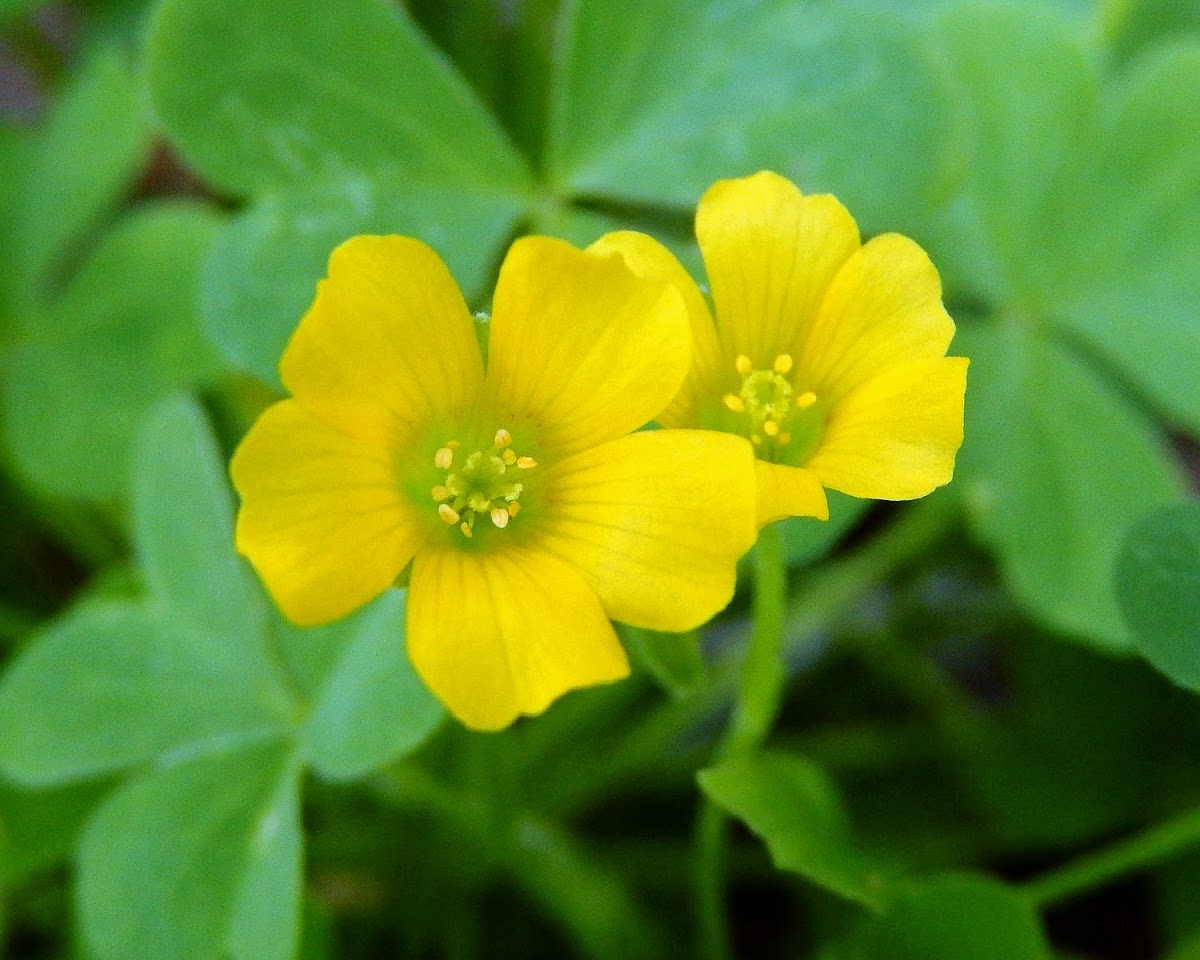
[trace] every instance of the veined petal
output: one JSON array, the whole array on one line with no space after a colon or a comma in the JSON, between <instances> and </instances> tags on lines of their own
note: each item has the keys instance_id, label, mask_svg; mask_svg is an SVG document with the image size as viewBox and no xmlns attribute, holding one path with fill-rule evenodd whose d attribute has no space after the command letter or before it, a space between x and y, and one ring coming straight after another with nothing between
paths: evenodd
<instances>
[{"instance_id":1,"label":"veined petal","mask_svg":"<svg viewBox=\"0 0 1200 960\"><path fill-rule=\"evenodd\" d=\"M862 384L831 411L820 446L806 465L827 487L861 498L904 500L923 496L952 479L955 455L962 441L963 411L967 358L945 357L896 365Z\"/></svg>"},{"instance_id":2,"label":"veined petal","mask_svg":"<svg viewBox=\"0 0 1200 960\"><path fill-rule=\"evenodd\" d=\"M697 423L695 409L700 391L718 392L718 372L720 365L720 349L711 312L696 283L676 258L666 247L647 235L632 231L607 233L587 249L598 252L619 251L632 271L639 276L661 279L679 291L688 314L691 336L691 366L676 398L655 418L665 427L691 426Z\"/></svg>"},{"instance_id":3,"label":"veined petal","mask_svg":"<svg viewBox=\"0 0 1200 960\"><path fill-rule=\"evenodd\" d=\"M733 594L736 560L751 547L756 536L753 453L745 439L713 431L661 430L633 434L586 451L556 465L544 480L549 493L540 545L579 568L613 618L643 627L672 631L695 628L724 607Z\"/></svg>"},{"instance_id":4,"label":"veined petal","mask_svg":"<svg viewBox=\"0 0 1200 960\"><path fill-rule=\"evenodd\" d=\"M508 725L520 714L540 714L555 698L572 689L615 680L628 675L628 661L596 594L573 567L540 550L520 547L478 552L446 547L423 549L414 560L407 611L407 645L411 662L429 687L466 726L493 731Z\"/></svg>"},{"instance_id":5,"label":"veined petal","mask_svg":"<svg viewBox=\"0 0 1200 960\"><path fill-rule=\"evenodd\" d=\"M482 360L469 311L455 282L435 252L420 241L400 236L357 236L337 247L329 259L328 277L319 284L315 300L288 344L280 365L283 383L305 407L344 432L376 441L406 436L413 427L452 417L477 396L483 379Z\"/></svg>"},{"instance_id":6,"label":"veined petal","mask_svg":"<svg viewBox=\"0 0 1200 960\"><path fill-rule=\"evenodd\" d=\"M831 279L861 243L857 227L847 210L831 195L804 196L792 183L776 174L764 171L743 179L718 181L703 195L696 213L696 231L712 292L721 343L729 357L745 354L756 368L768 369L776 355L787 353L814 318Z\"/></svg>"},{"instance_id":7,"label":"veined petal","mask_svg":"<svg viewBox=\"0 0 1200 960\"><path fill-rule=\"evenodd\" d=\"M798 363L797 382L832 404L872 376L892 365L944 356L956 328L941 302L941 285L937 271L919 244L896 233L875 237L849 258L833 279L814 322L803 331L792 352Z\"/></svg>"},{"instance_id":8,"label":"veined petal","mask_svg":"<svg viewBox=\"0 0 1200 960\"><path fill-rule=\"evenodd\" d=\"M690 340L686 312L678 291L661 280L636 277L617 252L582 252L564 241L543 237L527 237L514 242L500 270L493 307L489 345L488 385L500 412L533 425L544 443L567 454L626 434L656 417L676 394L688 369Z\"/></svg>"},{"instance_id":9,"label":"veined petal","mask_svg":"<svg viewBox=\"0 0 1200 960\"><path fill-rule=\"evenodd\" d=\"M417 521L398 487L388 451L332 428L293 399L277 403L264 412L238 448L231 465L233 480L242 500L236 527L236 546L250 561L285 614L293 621L306 626L336 620L375 597L394 582L420 545L426 527Z\"/></svg>"},{"instance_id":10,"label":"veined petal","mask_svg":"<svg viewBox=\"0 0 1200 960\"><path fill-rule=\"evenodd\" d=\"M760 528L773 521L794 516L813 517L822 520L828 520L829 515L827 498L824 489L816 475L809 469L772 463L756 459L757 497L757 523Z\"/></svg>"}]
</instances>

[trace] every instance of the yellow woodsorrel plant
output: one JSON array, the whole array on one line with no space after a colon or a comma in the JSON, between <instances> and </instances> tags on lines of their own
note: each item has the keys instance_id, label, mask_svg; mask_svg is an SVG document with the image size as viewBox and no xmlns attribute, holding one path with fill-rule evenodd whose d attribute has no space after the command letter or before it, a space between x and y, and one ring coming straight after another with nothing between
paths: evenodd
<instances>
[{"instance_id":1,"label":"yellow woodsorrel plant","mask_svg":"<svg viewBox=\"0 0 1200 960\"><path fill-rule=\"evenodd\" d=\"M665 425L697 427L749 437L756 451L759 525L788 516L828 517L824 487L862 498L905 500L920 497L949 482L961 439L967 358L945 356L955 328L942 303L939 275L920 246L900 234L883 234L862 245L856 223L842 204L830 195L805 196L788 180L767 171L746 178L716 182L699 201L695 227L709 280L716 321L695 282L664 247L641 233L607 234L597 248L621 251L637 272L673 283L688 305L693 337L693 364L680 392L659 420Z\"/></svg>"},{"instance_id":2,"label":"yellow woodsorrel plant","mask_svg":"<svg viewBox=\"0 0 1200 960\"><path fill-rule=\"evenodd\" d=\"M726 605L735 586L735 562L755 541L754 458L745 438L696 429L630 433L657 416L681 387L690 362L688 313L678 292L663 279L637 276L616 250L579 250L560 240L531 236L515 242L502 265L495 292L486 365L465 300L437 254L417 240L395 236L359 236L335 249L315 299L281 358L281 378L293 396L270 407L253 426L235 456L231 472L242 499L236 540L286 614L301 625L337 620L385 590L412 564L407 616L408 655L427 684L467 726L500 729L520 714L538 714L564 691L623 677L629 664L608 618L670 632L694 628Z\"/></svg>"}]
</instances>

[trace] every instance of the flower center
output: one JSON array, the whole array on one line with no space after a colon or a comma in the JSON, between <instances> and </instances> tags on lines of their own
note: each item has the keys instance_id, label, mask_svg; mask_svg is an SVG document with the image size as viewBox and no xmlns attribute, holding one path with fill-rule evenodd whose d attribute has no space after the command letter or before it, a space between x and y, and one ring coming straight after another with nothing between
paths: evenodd
<instances>
[{"instance_id":1,"label":"flower center","mask_svg":"<svg viewBox=\"0 0 1200 960\"><path fill-rule=\"evenodd\" d=\"M431 492L440 519L448 525L457 525L463 536L472 538L477 518L485 515L495 527L503 530L519 512L523 484L515 478L522 472L538 466L532 457L517 455L511 446L512 438L508 430L502 428L497 431L491 448L462 455L460 441L448 440L434 455L434 466L446 472L444 481L434 486Z\"/></svg>"},{"instance_id":2,"label":"flower center","mask_svg":"<svg viewBox=\"0 0 1200 960\"><path fill-rule=\"evenodd\" d=\"M820 414L813 409L818 399L814 391L797 392L788 377L794 366L791 355L781 354L775 357L770 369L755 369L749 357L743 354L735 360L735 369L742 379L740 390L736 393L727 393L722 398L723 405L732 413L746 416L745 432L763 458L779 462L793 461L806 454L820 428ZM797 438L805 449L787 449Z\"/></svg>"}]
</instances>

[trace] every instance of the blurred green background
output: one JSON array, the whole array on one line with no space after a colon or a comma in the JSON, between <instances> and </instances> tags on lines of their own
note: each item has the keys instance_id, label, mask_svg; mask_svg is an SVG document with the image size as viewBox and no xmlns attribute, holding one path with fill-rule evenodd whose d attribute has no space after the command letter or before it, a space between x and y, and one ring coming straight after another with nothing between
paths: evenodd
<instances>
[{"instance_id":1,"label":"blurred green background","mask_svg":"<svg viewBox=\"0 0 1200 960\"><path fill-rule=\"evenodd\" d=\"M334 960L385 957L720 957L697 919L694 820L703 795L735 818L724 874L734 956L824 960L1200 959L1200 275L1200 3L1190 0L924 0L903 4L872 0L80 0L0 0L0 646L0 936L9 957L85 960ZM896 230L921 241L941 270L959 353L971 356L966 437L953 486L916 505L872 505L834 498L831 522L789 520L788 701L767 750L711 767L749 629L747 590L698 638L623 632L636 664L632 680L575 695L501 735L469 734L448 721L405 664L401 591L332 627L301 631L282 622L232 549L227 454L279 388L275 363L336 243L357 232L405 232L437 248L480 310L509 240L536 231L585 243L613 227L650 231L700 274L691 210L711 181L767 168L839 196L868 235Z\"/></svg>"}]
</instances>

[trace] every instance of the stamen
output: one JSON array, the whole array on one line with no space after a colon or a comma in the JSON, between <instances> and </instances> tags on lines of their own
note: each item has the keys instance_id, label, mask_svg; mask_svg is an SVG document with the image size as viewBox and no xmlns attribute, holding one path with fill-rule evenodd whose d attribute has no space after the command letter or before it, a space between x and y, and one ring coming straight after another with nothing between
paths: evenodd
<instances>
[{"instance_id":1,"label":"stamen","mask_svg":"<svg viewBox=\"0 0 1200 960\"><path fill-rule=\"evenodd\" d=\"M521 508L519 501L514 500L508 503L506 510L510 518L517 516Z\"/></svg>"},{"instance_id":2,"label":"stamen","mask_svg":"<svg viewBox=\"0 0 1200 960\"><path fill-rule=\"evenodd\" d=\"M498 448L508 447L512 442L512 437L509 431L503 428L499 428L496 433L494 440L494 445Z\"/></svg>"},{"instance_id":3,"label":"stamen","mask_svg":"<svg viewBox=\"0 0 1200 960\"><path fill-rule=\"evenodd\" d=\"M446 524L453 524L458 522L460 518L459 513L452 508L448 503L441 503L438 507L438 515Z\"/></svg>"},{"instance_id":4,"label":"stamen","mask_svg":"<svg viewBox=\"0 0 1200 960\"><path fill-rule=\"evenodd\" d=\"M502 427L495 431L491 448L471 451L469 446L461 457L457 455L458 442L447 441L435 452L435 465L446 470L443 481L429 488L440 519L448 525L456 525L463 536L473 538L476 520L484 516L497 529L505 529L520 510L519 502L525 484L515 480L509 469L530 470L538 465L534 457L520 456L512 449L513 439L509 431Z\"/></svg>"},{"instance_id":5,"label":"stamen","mask_svg":"<svg viewBox=\"0 0 1200 960\"><path fill-rule=\"evenodd\" d=\"M778 434L777 441L780 445L788 445L791 441L791 435L788 431Z\"/></svg>"},{"instance_id":6,"label":"stamen","mask_svg":"<svg viewBox=\"0 0 1200 960\"><path fill-rule=\"evenodd\" d=\"M787 354L781 354L776 357L773 364L774 373L784 376L788 374L792 369L793 365L793 360L791 356Z\"/></svg>"},{"instance_id":7,"label":"stamen","mask_svg":"<svg viewBox=\"0 0 1200 960\"><path fill-rule=\"evenodd\" d=\"M517 459L516 453L510 448L507 448L502 451L501 457L503 463L510 466L516 463Z\"/></svg>"},{"instance_id":8,"label":"stamen","mask_svg":"<svg viewBox=\"0 0 1200 960\"><path fill-rule=\"evenodd\" d=\"M502 529L506 527L509 521L510 515L508 511L502 507L492 509L490 513L490 517L494 525L498 528Z\"/></svg>"},{"instance_id":9,"label":"stamen","mask_svg":"<svg viewBox=\"0 0 1200 960\"><path fill-rule=\"evenodd\" d=\"M440 484L433 487L431 492L434 500L440 502L449 499L450 495L450 490L444 485Z\"/></svg>"},{"instance_id":10,"label":"stamen","mask_svg":"<svg viewBox=\"0 0 1200 960\"><path fill-rule=\"evenodd\" d=\"M537 466L537 461L532 457L527 456L517 457L516 466L520 469L531 469Z\"/></svg>"},{"instance_id":11,"label":"stamen","mask_svg":"<svg viewBox=\"0 0 1200 960\"><path fill-rule=\"evenodd\" d=\"M773 438L777 436L779 432L779 424L773 420L766 420L763 424L763 430L768 436Z\"/></svg>"},{"instance_id":12,"label":"stamen","mask_svg":"<svg viewBox=\"0 0 1200 960\"><path fill-rule=\"evenodd\" d=\"M470 538L473 536L473 531L471 525L465 521L460 524L460 530L465 537Z\"/></svg>"},{"instance_id":13,"label":"stamen","mask_svg":"<svg viewBox=\"0 0 1200 960\"><path fill-rule=\"evenodd\" d=\"M744 377L749 375L752 371L753 367L751 359L746 354L741 354L736 358L735 365L736 371Z\"/></svg>"},{"instance_id":14,"label":"stamen","mask_svg":"<svg viewBox=\"0 0 1200 960\"><path fill-rule=\"evenodd\" d=\"M460 441L456 440L451 440L446 442L445 446L453 450L457 450L461 445Z\"/></svg>"},{"instance_id":15,"label":"stamen","mask_svg":"<svg viewBox=\"0 0 1200 960\"><path fill-rule=\"evenodd\" d=\"M745 403L741 397L732 393L725 395L722 399L725 406L731 411L735 413L741 413L745 411Z\"/></svg>"},{"instance_id":16,"label":"stamen","mask_svg":"<svg viewBox=\"0 0 1200 960\"><path fill-rule=\"evenodd\" d=\"M816 403L817 399L817 395L811 391L807 391L796 397L795 402L796 407L801 410L808 409Z\"/></svg>"},{"instance_id":17,"label":"stamen","mask_svg":"<svg viewBox=\"0 0 1200 960\"><path fill-rule=\"evenodd\" d=\"M754 445L761 445L763 441L761 436L757 434L753 434L750 439Z\"/></svg>"},{"instance_id":18,"label":"stamen","mask_svg":"<svg viewBox=\"0 0 1200 960\"><path fill-rule=\"evenodd\" d=\"M449 470L453 463L453 448L448 444L436 450L434 461L434 466L440 469Z\"/></svg>"}]
</instances>

